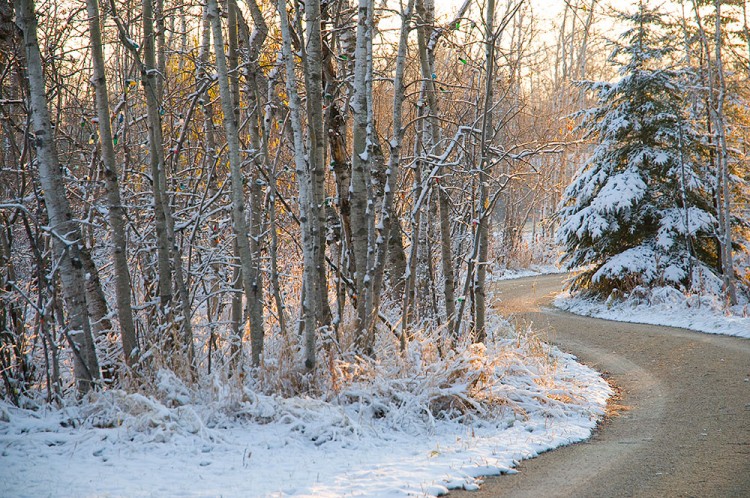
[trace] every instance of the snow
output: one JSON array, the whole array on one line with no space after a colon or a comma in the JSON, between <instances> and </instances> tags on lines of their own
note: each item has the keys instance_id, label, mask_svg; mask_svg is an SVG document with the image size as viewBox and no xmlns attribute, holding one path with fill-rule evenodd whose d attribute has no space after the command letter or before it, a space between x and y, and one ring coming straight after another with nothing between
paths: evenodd
<instances>
[{"instance_id":1,"label":"snow","mask_svg":"<svg viewBox=\"0 0 750 498\"><path fill-rule=\"evenodd\" d=\"M684 244L685 235L689 233L693 238L701 231L709 233L717 223L716 219L709 213L701 209L691 206L687 210L678 208L665 209L661 211L661 218L659 221L659 229L657 233L657 244L665 249L670 249L678 242L678 238Z\"/></svg>"},{"instance_id":2,"label":"snow","mask_svg":"<svg viewBox=\"0 0 750 498\"><path fill-rule=\"evenodd\" d=\"M649 292L634 292L625 300L608 299L607 303L565 293L558 295L554 303L557 307L576 314L624 322L660 325L683 328L700 332L750 338L750 307L743 305L736 306L728 311L724 310L722 304L715 295L686 295L671 287L661 287Z\"/></svg>"},{"instance_id":3,"label":"snow","mask_svg":"<svg viewBox=\"0 0 750 498\"><path fill-rule=\"evenodd\" d=\"M603 413L611 390L596 372L576 362L574 357L542 343L530 335L518 334L488 346L472 344L450 358L431 358L426 349L429 343L410 342L409 354L414 361L399 378L376 363L359 372L361 380L348 383L329 395L284 397L269 395L219 379L197 387L188 387L169 371L159 371L151 393L127 393L118 389L92 394L85 402L54 409L46 405L36 410L17 408L0 401L0 476L4 496L224 496L437 496L453 488L476 489L481 482L480 476L512 473L517 462L553 448L588 438ZM345 378L355 367L344 364L335 367Z\"/></svg>"},{"instance_id":4,"label":"snow","mask_svg":"<svg viewBox=\"0 0 750 498\"><path fill-rule=\"evenodd\" d=\"M611 176L606 182L592 202L589 209L595 212L608 212L606 213L618 212L629 209L636 205L643 197L647 190L647 186L642 177L641 173L632 167L622 173Z\"/></svg>"},{"instance_id":5,"label":"snow","mask_svg":"<svg viewBox=\"0 0 750 498\"><path fill-rule=\"evenodd\" d=\"M656 253L649 247L641 245L631 249L628 249L612 257L596 271L592 277L592 281L596 283L602 278L616 278L621 275L626 274L638 274L645 282L649 282L656 278L658 266L656 261L657 257Z\"/></svg>"},{"instance_id":6,"label":"snow","mask_svg":"<svg viewBox=\"0 0 750 498\"><path fill-rule=\"evenodd\" d=\"M592 144L586 159L565 191L559 206L556 240L564 249L562 259L571 269L591 264L591 271L582 274L574 283L574 290L591 286L593 292L607 293L614 287L629 288L635 285L671 283L677 288L684 286L694 268L701 266L705 274L713 265L714 241L718 222L711 213L711 176L705 167L706 159L702 134L689 115L688 94L683 86L695 76L673 68L669 63L669 43L660 29L652 29L663 21L661 12L652 11L644 18L644 6L636 13L618 15L629 27L613 45L615 49L610 59L619 69L620 78L613 82L580 82L583 88L598 91L597 107L577 113L582 119L580 127Z\"/></svg>"},{"instance_id":7,"label":"snow","mask_svg":"<svg viewBox=\"0 0 750 498\"><path fill-rule=\"evenodd\" d=\"M491 274L487 276L487 281L491 282L507 280L512 280L529 277L543 275L567 273L569 270L560 267L556 265L548 264L543 264L537 265L533 264L526 268L517 269L513 268L500 269L494 268Z\"/></svg>"}]
</instances>

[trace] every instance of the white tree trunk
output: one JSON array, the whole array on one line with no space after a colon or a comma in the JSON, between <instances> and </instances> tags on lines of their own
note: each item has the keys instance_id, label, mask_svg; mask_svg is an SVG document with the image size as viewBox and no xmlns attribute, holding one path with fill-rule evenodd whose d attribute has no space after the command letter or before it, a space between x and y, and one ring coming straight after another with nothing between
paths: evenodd
<instances>
[{"instance_id":1,"label":"white tree trunk","mask_svg":"<svg viewBox=\"0 0 750 498\"><path fill-rule=\"evenodd\" d=\"M238 126L235 120L235 104L232 99L228 74L221 22L219 15L217 0L208 0L207 7L212 26L219 86L227 142L228 146L230 167L232 200L232 218L241 267L240 276L248 307L253 295L252 269L252 254L248 238L248 231L245 214L244 194L239 142ZM252 342L252 363L254 367L260 364L263 350L262 331L259 335L260 342L256 331L256 340ZM254 336L251 332L251 341Z\"/></svg>"},{"instance_id":2,"label":"white tree trunk","mask_svg":"<svg viewBox=\"0 0 750 498\"><path fill-rule=\"evenodd\" d=\"M157 75L155 50L154 17L152 0L142 0L143 15L143 61L141 69L141 82L143 86L147 105L147 118L151 179L154 204L154 225L156 240L156 253L158 273L158 289L159 309L167 323L171 322L172 288L171 284L170 245L168 240L164 205L165 201L163 189L163 172L164 156L162 146L163 141L159 111L159 100L157 96ZM127 32L123 26L118 24L121 37L127 40ZM128 40L126 46L135 54L137 49L133 47L132 42ZM114 12L114 2L111 0L111 6Z\"/></svg>"},{"instance_id":3,"label":"white tree trunk","mask_svg":"<svg viewBox=\"0 0 750 498\"><path fill-rule=\"evenodd\" d=\"M324 206L325 202L325 171L326 134L324 129L323 108L323 89L322 80L323 58L321 26L321 0L308 0L304 6L307 36L307 42L302 52L307 97L306 101L308 112L308 165L310 177L310 197L309 212L312 224L311 236L314 242L313 248L315 263L313 280L316 294L315 300L316 306L314 310L318 326L327 328L330 324L331 314L328 301L328 291L326 275L326 261L325 257L326 241L325 233L326 217Z\"/></svg>"},{"instance_id":4,"label":"white tree trunk","mask_svg":"<svg viewBox=\"0 0 750 498\"><path fill-rule=\"evenodd\" d=\"M159 304L167 326L167 335L166 340L172 350L167 352L173 367L178 366L180 357L173 356L180 342L184 348L189 365L192 369L194 350L189 299L182 268L181 256L176 245L173 217L167 194L161 116L163 112L161 105L162 85L159 80L164 74L163 62L164 56L163 38L159 43L161 36L154 28L155 18L153 0L143 0L143 50L142 81L147 104L147 119L149 130L149 145L154 203L155 226L157 241L157 255L159 271ZM173 319L172 264L177 292L177 304L182 315L179 320ZM182 331L182 338L172 337L176 333L174 327L178 320ZM157 58L156 46L160 49Z\"/></svg>"},{"instance_id":5,"label":"white tree trunk","mask_svg":"<svg viewBox=\"0 0 750 498\"><path fill-rule=\"evenodd\" d=\"M264 183L261 177L261 171L268 168L268 153L262 130L262 104L264 95L261 91L262 71L259 65L260 49L266 37L268 30L260 10L255 0L247 1L254 23L253 34L247 33L246 45L248 50L246 68L249 120L249 129L252 159L252 169L250 177L250 247L252 255L251 276L252 292L249 296L250 305L249 312L251 339L252 344L261 344L263 340L264 321L263 316L264 291L261 267L261 239L264 225L262 208ZM253 363L257 361L253 352Z\"/></svg>"},{"instance_id":6,"label":"white tree trunk","mask_svg":"<svg viewBox=\"0 0 750 498\"><path fill-rule=\"evenodd\" d=\"M730 305L737 305L737 298L734 274L734 266L732 252L731 199L729 183L728 152L727 148L724 106L726 95L726 85L723 65L722 46L722 37L721 0L714 0L715 12L715 63L717 86L716 104L713 110L716 136L716 144L718 164L717 178L720 191L719 202L721 249L721 256L724 287Z\"/></svg>"},{"instance_id":7,"label":"white tree trunk","mask_svg":"<svg viewBox=\"0 0 750 498\"><path fill-rule=\"evenodd\" d=\"M375 327L379 313L382 285L392 231L397 230L400 239L400 227L393 208L393 199L399 174L399 168L401 157L401 148L404 131L402 127L402 112L405 92L404 75L408 45L408 39L414 4L414 0L409 0L401 14L401 26L394 78L393 121L392 135L389 142L390 154L388 166L385 172L384 195L380 219L376 227L377 233L375 240L375 256L373 260L373 268L371 272L371 284L368 290L371 302L369 311L366 347L371 349L374 343Z\"/></svg>"},{"instance_id":8,"label":"white tree trunk","mask_svg":"<svg viewBox=\"0 0 750 498\"><path fill-rule=\"evenodd\" d=\"M311 151L307 154L302 131L301 106L298 92L294 61L291 45L291 35L285 0L278 0L277 8L279 13L282 39L282 52L286 73L286 85L289 105L293 142L295 165L299 189L300 223L302 234L303 264L302 318L304 325L305 366L309 369L315 368L317 351L316 344L317 330L319 326L327 326L330 319L330 311L328 307L324 246L321 242L323 234L319 215L323 210L323 196L324 192L320 189L324 175L317 151ZM315 61L320 53L316 45L320 44L319 35L320 31L319 1L306 6L311 11L308 23L312 63L305 62L307 55L303 52L303 59L308 87L308 101L312 98L310 93L315 80L320 82L320 75L315 76L315 72L321 70L320 61ZM318 138L310 136L310 144L317 144ZM315 116L309 115L309 119L316 120ZM318 9L317 18L313 13Z\"/></svg>"},{"instance_id":9,"label":"white tree trunk","mask_svg":"<svg viewBox=\"0 0 750 498\"><path fill-rule=\"evenodd\" d=\"M424 136L425 148L435 156L440 156L442 151L439 114L434 79L434 54L430 48L436 46L436 35L427 37L427 29L434 24L434 2L430 0L419 0L417 4L417 11L421 20L418 30L418 41L420 65L423 81L423 97L427 102L428 121ZM436 183L439 211L439 225L441 237L441 265L444 281L443 291L444 295L447 326L449 333L454 334L455 306L455 279L453 269L452 245L450 229L450 201L447 191L440 185Z\"/></svg>"},{"instance_id":10,"label":"white tree trunk","mask_svg":"<svg viewBox=\"0 0 750 498\"><path fill-rule=\"evenodd\" d=\"M475 311L475 334L478 341L484 341L486 336L485 324L486 320L486 293L485 289L488 248L489 224L490 219L489 212L490 207L488 189L489 147L493 130L492 110L493 106L493 92L495 32L494 23L495 0L488 0L486 6L485 20L486 66L485 96L484 117L482 126L481 149L481 161L478 175L479 187L479 202L476 210L478 221L477 233L478 243L476 276L473 291Z\"/></svg>"},{"instance_id":11,"label":"white tree trunk","mask_svg":"<svg viewBox=\"0 0 750 498\"><path fill-rule=\"evenodd\" d=\"M353 113L353 146L350 194L352 237L355 273L354 277L357 299L357 317L355 343L357 350L364 354L371 355L371 346L367 340L367 321L371 313L367 308L367 292L366 288L369 283L366 278L368 267L368 228L371 218L374 214L370 202L372 197L370 193L371 144L368 140L369 132L367 84L368 64L368 38L372 36L370 18L373 0L359 0L356 41L352 107Z\"/></svg>"},{"instance_id":12,"label":"white tree trunk","mask_svg":"<svg viewBox=\"0 0 750 498\"><path fill-rule=\"evenodd\" d=\"M53 252L59 263L59 274L62 284L65 303L68 313L68 334L74 353L74 373L79 393L83 394L91 389L100 377L99 367L94 346L85 298L85 281L80 253L82 245L80 229L74 220L70 206L65 194L64 182L53 135L47 104L42 62L37 34L37 21L32 0L16 0L16 21L23 34L26 52L31 118L31 129L34 135L33 142L36 151L40 178L49 220L49 228L53 241Z\"/></svg>"},{"instance_id":13,"label":"white tree trunk","mask_svg":"<svg viewBox=\"0 0 750 498\"><path fill-rule=\"evenodd\" d=\"M89 30L91 42L93 73L93 83L95 87L99 134L100 138L108 207L108 219L112 232L112 257L115 283L117 315L120 325L121 339L126 363L131 366L135 361L138 348L132 310L131 295L131 281L127 262L126 223L125 208L122 204L118 179L119 175L116 162L110 119L109 99L102 46L98 0L87 0L87 11L89 19Z\"/></svg>"},{"instance_id":14,"label":"white tree trunk","mask_svg":"<svg viewBox=\"0 0 750 498\"><path fill-rule=\"evenodd\" d=\"M704 26L697 0L692 0L693 8L699 31L700 38L705 54L708 71L708 102L710 122L714 125L714 145L716 156L716 169L714 173L716 192L716 208L719 220L718 235L720 259L722 270L723 287L730 305L737 303L732 252L731 216L731 206L729 185L728 156L724 108L724 103L726 96L726 86L723 67L720 0L714 1L716 26L714 41L714 52L715 60L711 62L711 53L709 41Z\"/></svg>"}]
</instances>

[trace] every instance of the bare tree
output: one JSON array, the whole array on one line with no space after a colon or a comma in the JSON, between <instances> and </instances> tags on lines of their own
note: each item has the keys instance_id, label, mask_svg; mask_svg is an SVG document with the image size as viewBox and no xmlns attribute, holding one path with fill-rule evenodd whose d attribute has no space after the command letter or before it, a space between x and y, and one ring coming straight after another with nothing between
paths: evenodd
<instances>
[{"instance_id":1,"label":"bare tree","mask_svg":"<svg viewBox=\"0 0 750 498\"><path fill-rule=\"evenodd\" d=\"M380 310L382 284L384 276L388 253L391 246L388 241L392 239L392 230L400 240L401 234L397 214L394 209L394 196L397 187L396 183L399 176L399 169L401 158L401 150L404 132L403 125L403 105L405 98L404 72L407 60L408 40L414 7L414 0L409 0L406 5L400 13L401 23L396 63L393 81L394 90L393 103L393 122L391 136L389 143L390 154L389 161L385 174L384 197L381 209L380 218L376 226L377 232L374 242L375 243L372 269L368 269L370 280L370 285L368 289L369 312L367 334L364 340L365 350L372 349L375 337L375 327ZM405 335L401 334L401 347L404 348Z\"/></svg>"},{"instance_id":2,"label":"bare tree","mask_svg":"<svg viewBox=\"0 0 750 498\"><path fill-rule=\"evenodd\" d=\"M218 8L217 0L209 0L207 5L209 18L212 25L216 62L226 138L228 145L231 176L232 200L232 220L240 261L240 276L246 299L246 316L249 316L250 299L257 298L253 288L253 260L248 235L248 230L246 220L243 180L240 152L238 127L234 110L236 105L230 87L227 62L224 47L223 35ZM257 367L260 363L263 349L263 337L262 329L259 334L257 330L251 335L252 343L252 364ZM233 339L238 342L235 347L241 348L241 337Z\"/></svg>"},{"instance_id":3,"label":"bare tree","mask_svg":"<svg viewBox=\"0 0 750 498\"><path fill-rule=\"evenodd\" d=\"M98 125L107 193L108 215L112 236L112 256L115 279L116 303L124 355L126 363L131 366L136 361L138 344L137 343L131 303L131 282L127 259L126 228L125 208L121 200L118 171L115 154L110 119L110 109L100 24L100 18L98 0L87 0L87 7L94 74L92 80L95 87Z\"/></svg>"},{"instance_id":4,"label":"bare tree","mask_svg":"<svg viewBox=\"0 0 750 498\"><path fill-rule=\"evenodd\" d=\"M83 268L81 256L82 242L80 229L74 219L65 191L65 187L49 115L44 79L42 61L37 34L37 23L33 0L17 0L15 4L16 21L23 34L26 54L33 141L36 152L40 179L44 192L45 203L49 219L49 232L53 239L53 250L59 266L59 275L62 285L69 323L66 333L74 353L74 371L79 393L83 394L90 390L100 377L99 367L93 340L86 304Z\"/></svg>"},{"instance_id":5,"label":"bare tree","mask_svg":"<svg viewBox=\"0 0 750 498\"><path fill-rule=\"evenodd\" d=\"M305 366L309 369L315 368L317 351L316 340L319 327L327 327L331 318L327 298L327 288L325 275L324 246L325 238L321 239L322 227L320 216L323 206L322 182L324 178L324 170L319 162L321 151L316 147L319 145L317 137L311 136L307 148L304 141L301 115L302 109L299 94L297 90L297 80L292 50L292 37L285 0L279 0L277 7L279 13L282 39L282 51L286 73L286 88L289 102L290 122L292 130L294 159L299 190L299 202L303 257L302 317L304 325ZM321 62L320 57L320 15L311 15L308 11L308 22L309 36L312 42L312 55L302 52L307 84L320 81ZM319 12L319 3L314 2L306 8ZM313 120L320 116L318 112L311 113L308 108L308 117ZM319 100L317 103L308 103L312 108L322 104ZM305 62L306 57L312 57L311 62ZM308 87L308 101L310 97L310 87ZM310 150L311 145L315 145L315 150Z\"/></svg>"},{"instance_id":6,"label":"bare tree","mask_svg":"<svg viewBox=\"0 0 750 498\"><path fill-rule=\"evenodd\" d=\"M256 0L248 0L247 2L253 21L254 28L251 34L248 27L242 22L244 37L247 49L245 66L246 70L249 122L248 126L250 138L252 167L249 180L250 200L250 222L249 239L252 258L251 259L250 278L252 282L251 293L248 297L250 304L249 315L252 344L262 344L264 331L263 310L263 282L261 268L261 250L264 227L262 206L265 182L261 173L270 168L267 144L263 130L263 104L265 96L265 83L260 65L261 49L269 31ZM253 364L257 365L260 360L260 351L253 351Z\"/></svg>"},{"instance_id":7,"label":"bare tree","mask_svg":"<svg viewBox=\"0 0 750 498\"><path fill-rule=\"evenodd\" d=\"M724 286L730 305L737 305L737 297L734 273L734 263L732 255L731 200L729 184L728 152L726 135L725 114L724 110L727 90L722 52L723 42L722 37L721 0L715 0L715 32L714 43L717 92L715 104L712 110L713 119L715 123L717 156L718 162L717 181L720 191L720 199L719 216L721 227L721 249L722 271Z\"/></svg>"},{"instance_id":8,"label":"bare tree","mask_svg":"<svg viewBox=\"0 0 750 498\"><path fill-rule=\"evenodd\" d=\"M714 1L715 17L714 48L714 58L712 62L709 39L700 12L700 7L697 1L693 0L693 8L707 65L708 101L708 109L710 121L713 125L713 139L715 163L716 207L719 220L719 232L718 237L722 276L725 291L730 305L737 304L737 297L734 279L734 266L732 254L731 215L731 195L729 187L728 151L726 139L726 118L724 110L726 95L726 86L722 53L723 43L721 25L721 0Z\"/></svg>"},{"instance_id":9,"label":"bare tree","mask_svg":"<svg viewBox=\"0 0 750 498\"><path fill-rule=\"evenodd\" d=\"M357 317L356 334L357 348L364 354L373 354L367 339L368 321L371 312L367 308L367 300L369 244L369 227L371 218L375 215L372 203L372 196L370 188L370 172L372 161L372 132L371 111L368 107L368 82L369 66L368 48L372 34L373 0L359 0L358 9L352 108L354 121L353 126L353 146L350 197L352 224L352 244L355 272L355 286L357 294Z\"/></svg>"},{"instance_id":10,"label":"bare tree","mask_svg":"<svg viewBox=\"0 0 750 498\"><path fill-rule=\"evenodd\" d=\"M418 0L417 5L419 24L417 29L419 57L422 81L421 97L426 105L425 111L427 119L423 126L423 148L431 157L441 157L444 148L437 99L438 94L436 81L437 77L435 70L435 48L444 31L434 26L435 6L433 0ZM450 217L451 213L451 202L444 184L434 182L438 199L439 215L441 266L444 284L443 289L448 334L455 335L459 332L454 328L456 309L455 284ZM465 13L471 2L465 1L458 10L452 24L456 23Z\"/></svg>"}]
</instances>

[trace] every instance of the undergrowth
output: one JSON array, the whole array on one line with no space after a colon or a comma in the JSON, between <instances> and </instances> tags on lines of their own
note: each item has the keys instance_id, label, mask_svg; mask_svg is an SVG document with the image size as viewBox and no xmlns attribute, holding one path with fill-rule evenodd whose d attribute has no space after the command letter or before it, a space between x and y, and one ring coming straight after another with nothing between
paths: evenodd
<instances>
[{"instance_id":1,"label":"undergrowth","mask_svg":"<svg viewBox=\"0 0 750 498\"><path fill-rule=\"evenodd\" d=\"M121 428L134 440L158 443L179 435L216 440L222 437L219 429L238 423L277 423L317 444L354 437L377 427L417 434L431 434L439 420L472 425L486 423L508 425L528 419L531 412L551 417L566 416L572 406L579 405L575 412L588 409L586 401L578 397L574 378L560 371L559 359L562 354L546 345L529 329L514 331L505 324L502 335L490 339L487 344L463 342L451 349L439 347L441 340L437 334L424 332L413 335L405 352L400 354L396 340L381 340L377 359L354 357L346 360L330 355L321 362L320 371L303 382L304 373L288 369L265 370L264 376L228 376L225 370L202 376L193 383L187 383L169 369L161 368L149 382L140 382L138 392L113 389L90 393L83 403L68 406L66 424L102 428ZM291 388L282 394L274 391L279 384ZM272 379L269 371L283 378ZM304 391L292 389L304 385Z\"/></svg>"}]
</instances>

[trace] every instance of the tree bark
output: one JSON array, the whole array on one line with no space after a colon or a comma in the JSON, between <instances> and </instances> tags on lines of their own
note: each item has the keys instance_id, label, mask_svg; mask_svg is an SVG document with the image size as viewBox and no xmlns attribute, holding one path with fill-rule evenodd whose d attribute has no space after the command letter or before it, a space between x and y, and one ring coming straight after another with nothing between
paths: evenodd
<instances>
[{"instance_id":1,"label":"tree bark","mask_svg":"<svg viewBox=\"0 0 750 498\"><path fill-rule=\"evenodd\" d=\"M178 366L178 357L173 356L178 350L177 344L182 343L189 367L193 367L194 350L189 297L183 273L181 256L176 244L173 215L167 193L161 117L164 112L161 106L163 87L160 78L164 77L165 66L163 36L163 20L155 17L152 1L160 2L162 0L143 0L143 53L142 80L147 103L147 116L149 128L149 142L157 239L160 305L167 327L167 340L172 351L166 352L173 367ZM179 320L173 319L174 313L172 309L172 270L174 270L174 277L177 294L177 304L182 315ZM172 337L176 332L174 328L178 321L183 337ZM154 30L155 21L160 26L160 30ZM164 9L159 2L157 12Z\"/></svg>"},{"instance_id":2,"label":"tree bark","mask_svg":"<svg viewBox=\"0 0 750 498\"><path fill-rule=\"evenodd\" d=\"M366 343L367 348L372 349L375 337L375 327L379 313L381 298L382 283L390 245L392 240L391 231L395 232L399 243L401 236L400 226L393 205L393 199L399 174L399 168L401 157L401 148L404 131L402 127L402 112L405 95L404 75L408 46L408 37L414 4L414 0L409 0L401 14L401 26L394 79L393 120L392 136L389 143L390 149L390 154L388 166L385 171L385 183L383 191L383 199L379 223L376 227L378 232L375 241L375 255L373 259L371 275L371 286L368 290L371 302ZM401 253L396 255L403 257L403 247ZM394 272L393 278L401 278L395 276L398 272Z\"/></svg>"},{"instance_id":3,"label":"tree bark","mask_svg":"<svg viewBox=\"0 0 750 498\"><path fill-rule=\"evenodd\" d=\"M110 110L102 42L98 0L87 0L87 8L92 55L93 73L93 82L95 87L98 124L107 197L108 217L112 235L112 245L111 249L115 283L116 305L124 355L127 366L131 366L135 363L138 348L131 302L131 283L127 260L126 227L126 212L121 200L118 178L119 174L116 162L110 119Z\"/></svg>"},{"instance_id":4,"label":"tree bark","mask_svg":"<svg viewBox=\"0 0 750 498\"><path fill-rule=\"evenodd\" d=\"M440 156L442 152L440 126L434 78L434 53L428 49L428 42L427 29L434 24L434 2L430 0L419 0L417 4L417 11L421 20L418 30L418 41L420 65L423 81L423 97L426 101L428 117L424 136L425 148L435 156ZM438 195L439 217L439 223L441 238L441 266L444 282L443 290L445 303L447 326L449 333L454 334L455 304L455 279L453 271L453 263L450 228L450 201L447 191L436 180L435 189Z\"/></svg>"},{"instance_id":5,"label":"tree bark","mask_svg":"<svg viewBox=\"0 0 750 498\"><path fill-rule=\"evenodd\" d=\"M730 306L737 303L732 250L731 217L731 193L729 187L728 154L726 139L726 128L724 110L724 103L726 96L726 85L723 65L721 23L721 0L714 1L716 23L714 37L714 62L710 58L711 52L708 39L701 17L697 0L693 0L693 7L697 22L701 41L706 55L706 61L708 68L708 101L710 122L714 125L714 143L716 163L716 169L714 173L716 190L716 206L719 221L718 234L718 245L724 291Z\"/></svg>"},{"instance_id":6,"label":"tree bark","mask_svg":"<svg viewBox=\"0 0 750 498\"><path fill-rule=\"evenodd\" d=\"M300 223L302 234L303 262L303 284L301 313L304 333L305 367L310 370L315 368L317 352L316 339L319 326L328 326L330 319L330 310L328 306L324 261L322 264L319 259L325 257L324 248L321 244L321 226L318 212L323 210L322 191L318 191L319 181L323 179L323 173L316 154L311 152L307 154L302 132L301 105L297 87L297 80L291 44L291 35L287 11L286 0L278 0L277 8L279 14L282 39L282 51L286 72L286 84L290 114L296 172L299 188ZM308 26L313 31L310 35L311 40L316 39L313 32L319 33L319 18L309 14L311 23L317 26ZM306 66L307 77L308 81L315 71ZM312 9L319 8L319 2L312 2L316 5L305 6ZM311 89L308 85L308 100L312 98L310 93ZM310 143L316 143L317 138L311 137ZM303 51L303 64L307 56Z\"/></svg>"},{"instance_id":7,"label":"tree bark","mask_svg":"<svg viewBox=\"0 0 750 498\"><path fill-rule=\"evenodd\" d=\"M315 274L314 279L317 305L314 311L320 327L329 327L331 319L331 313L328 301L328 290L326 274L326 262L325 258L326 240L325 226L326 222L325 203L325 170L326 134L324 130L323 109L323 83L322 79L323 61L321 26L321 0L308 0L305 4L305 17L307 33L307 45L302 51L302 57L307 95L306 101L309 121L308 134L308 165L310 173L310 217L313 223L311 235L314 241Z\"/></svg>"},{"instance_id":8,"label":"tree bark","mask_svg":"<svg viewBox=\"0 0 750 498\"><path fill-rule=\"evenodd\" d=\"M263 307L264 297L263 276L261 270L261 239L263 232L263 188L265 184L261 177L261 171L269 168L267 147L262 130L262 71L259 64L260 49L266 38L268 31L265 21L255 0L247 0L254 24L253 33L245 25L247 52L246 71L249 118L249 130L252 160L252 169L250 177L250 245L252 260L250 280L252 281L252 292L248 297L250 302L249 315L252 344L262 344L264 331ZM253 350L252 359L254 365L260 364L260 357L256 358L260 351Z\"/></svg>"},{"instance_id":9,"label":"tree bark","mask_svg":"<svg viewBox=\"0 0 750 498\"><path fill-rule=\"evenodd\" d=\"M204 167L212 169L214 173L212 176L216 177L218 158L217 159L213 104L205 82L209 81L208 72L211 41L211 24L206 7L204 5L201 22L201 38L195 75L197 92L201 88L206 88L198 101L203 107ZM212 372L212 355L217 333L217 323L220 319L223 309L222 297L220 291L222 284L221 261L217 258L212 265L213 277L210 289L211 296L207 303L207 318L209 322L208 373ZM213 251L218 248L218 226L214 225L210 228L213 232L209 238L209 245ZM216 193L216 182L212 179L208 183L209 196L213 197ZM238 327L230 316L231 337L238 337ZM232 292L231 299L233 303L236 297Z\"/></svg>"},{"instance_id":10,"label":"tree bark","mask_svg":"<svg viewBox=\"0 0 750 498\"><path fill-rule=\"evenodd\" d=\"M411 245L406 267L403 299L402 306L402 314L400 336L400 347L403 352L406 348L407 336L414 318L416 281L418 256L421 237L420 233L421 221L421 205L420 200L423 196L422 177L423 161L417 159L412 166L412 193L413 203L409 214ZM414 151L416 157L421 147L421 135L417 129L415 140ZM424 117L420 108L419 117Z\"/></svg>"},{"instance_id":11,"label":"tree bark","mask_svg":"<svg viewBox=\"0 0 750 498\"><path fill-rule=\"evenodd\" d=\"M721 20L721 0L714 0L715 12L715 61L717 77L718 92L714 114L714 119L716 127L717 143L717 157L719 161L719 183L721 191L720 200L722 204L720 208L722 265L724 286L730 306L737 304L737 297L734 274L734 266L732 250L731 201L731 194L729 186L728 150L727 146L724 107L726 95L726 85L723 65Z\"/></svg>"},{"instance_id":12,"label":"tree bark","mask_svg":"<svg viewBox=\"0 0 750 498\"><path fill-rule=\"evenodd\" d=\"M160 98L154 45L155 41L154 26L153 0L143 0L143 54L144 58L141 77L147 104L147 117L151 178L154 201L154 211L157 254L159 307L168 324L172 299L171 270L164 204L166 200L162 187L165 183L162 179L164 165L163 140L161 126L159 102Z\"/></svg>"},{"instance_id":13,"label":"tree bark","mask_svg":"<svg viewBox=\"0 0 750 498\"><path fill-rule=\"evenodd\" d=\"M479 190L479 202L476 210L478 221L477 233L478 243L478 249L476 265L476 276L473 288L475 318L474 331L477 341L482 342L486 339L486 293L485 289L487 260L489 240L489 204L488 189L489 145L493 128L492 110L494 93L493 91L495 36L494 18L495 12L495 0L488 0L486 5L485 22L485 58L486 70L484 117L482 126L481 147L481 160L478 174Z\"/></svg>"},{"instance_id":14,"label":"tree bark","mask_svg":"<svg viewBox=\"0 0 750 498\"><path fill-rule=\"evenodd\" d=\"M270 281L273 291L273 295L277 311L277 317L280 331L282 335L286 336L286 306L282 297L278 266L278 242L276 208L277 194L277 174L274 168L269 168L268 173L269 190L268 201L268 228L270 235L269 255L270 261ZM264 140L264 145L267 149L271 130L271 125L273 118L273 100L275 81L281 66L277 65L271 72L267 79L266 100L263 126Z\"/></svg>"},{"instance_id":15,"label":"tree bark","mask_svg":"<svg viewBox=\"0 0 750 498\"><path fill-rule=\"evenodd\" d=\"M59 274L62 284L65 303L68 313L68 336L74 352L74 371L78 392L83 395L94 386L100 375L85 299L85 281L80 253L82 243L80 229L74 220L70 205L65 194L64 182L52 131L46 95L41 54L37 34L37 23L33 0L16 0L16 23L23 33L26 54L33 143L37 153L37 161L49 222L49 230L53 239L53 251L59 263Z\"/></svg>"},{"instance_id":16,"label":"tree bark","mask_svg":"<svg viewBox=\"0 0 750 498\"><path fill-rule=\"evenodd\" d=\"M355 272L354 278L357 298L357 320L355 330L355 346L360 353L367 355L372 354L372 346L367 339L368 321L371 311L367 307L367 287L370 281L366 279L368 268L368 226L374 213L371 207L372 196L369 188L370 172L372 158L368 114L367 78L368 72L368 40L372 35L370 18L373 5L372 0L359 0L354 70L352 111L353 115L353 146L350 197L352 223L352 244Z\"/></svg>"},{"instance_id":17,"label":"tree bark","mask_svg":"<svg viewBox=\"0 0 750 498\"><path fill-rule=\"evenodd\" d=\"M234 112L235 104L232 99L228 70L217 0L208 0L207 6L213 34L220 94L225 132L228 146L230 167L232 204L232 220L241 267L240 274L242 285L246 298L246 309L253 295L252 266L252 254L247 234L248 230L245 215L244 194L239 143L239 132ZM262 330L259 341L252 341L253 337L251 332L252 366L259 366L263 349Z\"/></svg>"}]
</instances>

